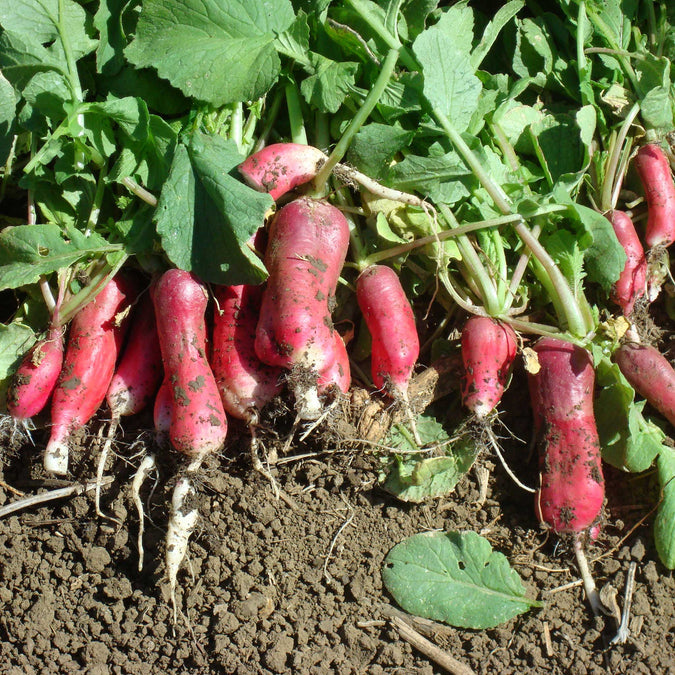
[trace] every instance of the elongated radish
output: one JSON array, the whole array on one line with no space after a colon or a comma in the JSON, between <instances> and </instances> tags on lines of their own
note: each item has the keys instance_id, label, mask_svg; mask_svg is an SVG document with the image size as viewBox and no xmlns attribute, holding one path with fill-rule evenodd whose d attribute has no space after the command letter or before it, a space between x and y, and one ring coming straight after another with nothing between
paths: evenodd
<instances>
[{"instance_id":1,"label":"elongated radish","mask_svg":"<svg viewBox=\"0 0 675 675\"><path fill-rule=\"evenodd\" d=\"M256 354L254 344L263 291L261 286L240 285L236 286L218 286L213 289L215 300L214 307L211 364L226 412L236 418L250 422L281 390L282 369L262 363Z\"/></svg>"},{"instance_id":2,"label":"elongated radish","mask_svg":"<svg viewBox=\"0 0 675 675\"><path fill-rule=\"evenodd\" d=\"M461 350L464 367L464 374L462 380L462 399L465 406L479 419L483 419L496 408L503 395L517 351L517 337L511 326L501 321L489 317L471 316L465 324L461 336Z\"/></svg>"},{"instance_id":3,"label":"elongated radish","mask_svg":"<svg viewBox=\"0 0 675 675\"><path fill-rule=\"evenodd\" d=\"M17 420L28 420L43 410L52 394L62 368L64 348L64 328L57 326L51 326L44 337L38 340L32 347L23 359L19 367L12 377L7 394L7 408L10 415Z\"/></svg>"},{"instance_id":4,"label":"elongated radish","mask_svg":"<svg viewBox=\"0 0 675 675\"><path fill-rule=\"evenodd\" d=\"M138 413L152 401L162 379L163 371L153 301L149 292L143 295L131 315L129 335L107 392L106 397L113 419Z\"/></svg>"},{"instance_id":5,"label":"elongated radish","mask_svg":"<svg viewBox=\"0 0 675 675\"><path fill-rule=\"evenodd\" d=\"M604 481L600 457L600 446L593 408L595 373L589 352L581 347L553 338L543 338L534 345L540 368L536 374L528 375L535 430L539 449L540 485L535 498L536 514L540 521L558 533L565 532L578 533L590 527L599 516L604 499Z\"/></svg>"},{"instance_id":6,"label":"elongated radish","mask_svg":"<svg viewBox=\"0 0 675 675\"><path fill-rule=\"evenodd\" d=\"M633 342L626 342L615 351L613 357L623 375L638 393L642 396L673 425L675 425L675 370L669 361L654 347Z\"/></svg>"},{"instance_id":7,"label":"elongated radish","mask_svg":"<svg viewBox=\"0 0 675 675\"><path fill-rule=\"evenodd\" d=\"M317 382L319 395L330 395L331 391L338 391L344 394L348 394L351 383L351 372L349 358L343 338L336 330L334 336L334 347L335 359L332 364L322 371L319 375Z\"/></svg>"},{"instance_id":8,"label":"elongated radish","mask_svg":"<svg viewBox=\"0 0 675 675\"><path fill-rule=\"evenodd\" d=\"M649 143L639 149L634 160L645 194L648 210L648 218L645 233L645 242L651 248L658 246L670 246L675 240L675 187L668 159L660 146L654 143Z\"/></svg>"},{"instance_id":9,"label":"elongated radish","mask_svg":"<svg viewBox=\"0 0 675 675\"><path fill-rule=\"evenodd\" d=\"M159 339L166 379L169 383L171 398L169 436L172 447L191 459L185 474L174 489L166 543L166 565L175 619L177 574L186 553L189 537L199 516L193 498L196 492L192 480L207 455L224 447L227 430L227 421L215 378L206 357L206 333L205 314L208 298L205 287L192 273L172 268L164 273L157 283L154 298Z\"/></svg>"},{"instance_id":10,"label":"elongated radish","mask_svg":"<svg viewBox=\"0 0 675 675\"><path fill-rule=\"evenodd\" d=\"M52 397L51 410L51 435L45 451L44 464L46 472L64 475L68 469L68 440L73 431L85 425L93 416L103 401L114 371L115 364L128 322L124 313L137 294L136 279L120 272L106 284L96 297L78 312L71 323L63 366Z\"/></svg>"},{"instance_id":11,"label":"elongated radish","mask_svg":"<svg viewBox=\"0 0 675 675\"><path fill-rule=\"evenodd\" d=\"M626 254L626 262L623 270L612 288L611 299L622 308L623 314L627 317L631 315L636 301L646 293L647 262L641 242L630 217L624 211L614 210L606 215L612 224L614 231Z\"/></svg>"},{"instance_id":12,"label":"elongated radish","mask_svg":"<svg viewBox=\"0 0 675 675\"><path fill-rule=\"evenodd\" d=\"M396 273L389 267L381 265L371 265L362 272L356 280L357 301L372 337L371 372L375 386L384 389L395 398L406 400L409 382L419 355L419 343L414 314Z\"/></svg>"},{"instance_id":13,"label":"elongated radish","mask_svg":"<svg viewBox=\"0 0 675 675\"><path fill-rule=\"evenodd\" d=\"M317 389L318 375L335 362L335 341L330 309L349 243L349 225L339 210L323 201L300 198L286 205L278 213L271 226L265 257L265 264L270 274L264 293L256 332L255 351L261 361L270 365L290 369L298 414L303 419L315 419L320 416L322 408Z\"/></svg>"},{"instance_id":14,"label":"elongated radish","mask_svg":"<svg viewBox=\"0 0 675 675\"><path fill-rule=\"evenodd\" d=\"M308 182L316 176L326 159L324 153L314 147L306 145L293 143L280 143L267 146L249 157L238 167L240 173L248 184L255 189L262 192L267 192L276 200L283 195L298 186Z\"/></svg>"}]
</instances>

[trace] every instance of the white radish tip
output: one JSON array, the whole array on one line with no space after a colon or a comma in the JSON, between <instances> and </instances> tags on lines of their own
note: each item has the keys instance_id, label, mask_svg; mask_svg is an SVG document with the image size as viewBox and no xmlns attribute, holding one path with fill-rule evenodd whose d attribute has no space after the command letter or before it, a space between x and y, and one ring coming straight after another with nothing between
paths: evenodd
<instances>
[{"instance_id":1,"label":"white radish tip","mask_svg":"<svg viewBox=\"0 0 675 675\"><path fill-rule=\"evenodd\" d=\"M318 390L316 387L307 387L304 385L295 389L296 410L300 419L310 421L318 419L321 415L323 411L323 405L319 397Z\"/></svg>"},{"instance_id":2,"label":"white radish tip","mask_svg":"<svg viewBox=\"0 0 675 675\"><path fill-rule=\"evenodd\" d=\"M61 442L51 442L46 446L43 462L44 470L51 474L60 475L65 475L68 471L69 451L67 443Z\"/></svg>"},{"instance_id":3,"label":"white radish tip","mask_svg":"<svg viewBox=\"0 0 675 675\"><path fill-rule=\"evenodd\" d=\"M484 420L488 416L492 409L491 405L484 403L479 403L473 407L473 412L475 416L478 420Z\"/></svg>"}]
</instances>

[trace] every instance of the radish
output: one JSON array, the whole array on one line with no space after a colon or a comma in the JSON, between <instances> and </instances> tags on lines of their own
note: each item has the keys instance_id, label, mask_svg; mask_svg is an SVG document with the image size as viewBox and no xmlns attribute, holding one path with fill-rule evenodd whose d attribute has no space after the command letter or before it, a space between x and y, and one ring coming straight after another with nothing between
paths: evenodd
<instances>
[{"instance_id":1,"label":"radish","mask_svg":"<svg viewBox=\"0 0 675 675\"><path fill-rule=\"evenodd\" d=\"M643 248L631 219L624 211L613 210L607 216L612 224L615 233L626 253L626 262L623 270L612 288L611 299L622 308L623 314L627 317L631 315L636 301L646 293L647 263Z\"/></svg>"},{"instance_id":2,"label":"radish","mask_svg":"<svg viewBox=\"0 0 675 675\"><path fill-rule=\"evenodd\" d=\"M660 146L654 143L650 143L641 147L636 154L635 163L645 194L648 210L648 218L645 233L645 242L651 248L659 246L668 247L675 241L675 188L668 159Z\"/></svg>"},{"instance_id":3,"label":"radish","mask_svg":"<svg viewBox=\"0 0 675 675\"><path fill-rule=\"evenodd\" d=\"M372 337L371 372L375 386L386 391L396 399L407 401L408 386L419 355L419 343L414 314L396 273L389 267L381 265L371 265L361 272L356 282L357 301Z\"/></svg>"},{"instance_id":4,"label":"radish","mask_svg":"<svg viewBox=\"0 0 675 675\"><path fill-rule=\"evenodd\" d=\"M7 408L10 415L17 421L26 421L41 412L46 405L53 391L62 368L64 348L64 329L56 325L51 325L44 338L38 340L24 357L19 367L12 377L7 394Z\"/></svg>"},{"instance_id":5,"label":"radish","mask_svg":"<svg viewBox=\"0 0 675 675\"><path fill-rule=\"evenodd\" d=\"M351 376L349 358L343 338L336 330L334 336L334 345L335 359L332 364L325 369L319 375L317 382L319 395L326 396L333 392L338 391L344 394L348 394L351 384Z\"/></svg>"},{"instance_id":6,"label":"radish","mask_svg":"<svg viewBox=\"0 0 675 675\"><path fill-rule=\"evenodd\" d=\"M250 423L258 417L259 411L281 391L282 369L262 363L256 354L254 346L258 319L262 297L262 287L241 285L237 286L218 286L214 288L215 305L213 319L213 349L210 361L226 413Z\"/></svg>"},{"instance_id":7,"label":"radish","mask_svg":"<svg viewBox=\"0 0 675 675\"><path fill-rule=\"evenodd\" d=\"M259 191L269 193L275 201L280 197L296 187L310 181L315 177L326 160L324 153L311 146L294 143L280 143L267 146L249 157L238 167L240 172L247 184Z\"/></svg>"},{"instance_id":8,"label":"radish","mask_svg":"<svg viewBox=\"0 0 675 675\"><path fill-rule=\"evenodd\" d=\"M495 409L502 397L518 348L517 337L510 325L489 317L473 316L465 323L461 337L461 350L464 367L464 374L462 378L462 399L464 404L475 416L478 420L484 420L491 411Z\"/></svg>"},{"instance_id":9,"label":"radish","mask_svg":"<svg viewBox=\"0 0 675 675\"><path fill-rule=\"evenodd\" d=\"M48 473L65 474L68 469L68 441L71 434L91 419L103 401L114 371L115 364L127 325L125 312L137 294L136 280L122 273L118 273L104 287L93 300L83 307L75 316L71 324L63 366L52 397L51 412L52 430L45 452L43 465Z\"/></svg>"},{"instance_id":10,"label":"radish","mask_svg":"<svg viewBox=\"0 0 675 675\"><path fill-rule=\"evenodd\" d=\"M675 427L675 370L669 361L654 347L633 342L626 342L614 352L613 358L624 376L637 392L647 400L649 404L661 413Z\"/></svg>"},{"instance_id":11,"label":"radish","mask_svg":"<svg viewBox=\"0 0 675 675\"><path fill-rule=\"evenodd\" d=\"M536 374L530 373L528 377L533 412L534 426L540 452L540 487L536 493L535 506L538 519L557 533L568 532L579 533L590 527L599 516L604 499L604 482L600 457L600 446L593 408L595 374L590 353L581 347L553 338L543 338L534 345L540 368Z\"/></svg>"},{"instance_id":12,"label":"radish","mask_svg":"<svg viewBox=\"0 0 675 675\"><path fill-rule=\"evenodd\" d=\"M171 384L168 378L165 377L162 382L156 394L153 411L153 421L156 439L156 443L161 446L168 443L171 424L171 417L173 401L173 396Z\"/></svg>"},{"instance_id":13,"label":"radish","mask_svg":"<svg viewBox=\"0 0 675 675\"><path fill-rule=\"evenodd\" d=\"M176 591L178 570L187 552L188 540L198 518L198 511L194 502L196 491L192 484L194 476L206 456L221 449L226 441L227 421L215 378L206 357L206 333L205 314L208 298L205 287L192 273L172 268L163 274L157 284L154 297L158 335L166 379L171 395L169 438L172 446L191 460L185 474L177 483L174 489L166 542L166 564L175 621L177 612Z\"/></svg>"},{"instance_id":14,"label":"radish","mask_svg":"<svg viewBox=\"0 0 675 675\"><path fill-rule=\"evenodd\" d=\"M266 364L292 370L290 378L294 391L299 419L317 419L323 411L317 388L317 377L336 361L334 330L330 312L337 284L349 244L349 225L340 211L326 202L301 197L283 207L272 222L264 261L270 275L264 293L256 332L255 349L259 359Z\"/></svg>"}]
</instances>

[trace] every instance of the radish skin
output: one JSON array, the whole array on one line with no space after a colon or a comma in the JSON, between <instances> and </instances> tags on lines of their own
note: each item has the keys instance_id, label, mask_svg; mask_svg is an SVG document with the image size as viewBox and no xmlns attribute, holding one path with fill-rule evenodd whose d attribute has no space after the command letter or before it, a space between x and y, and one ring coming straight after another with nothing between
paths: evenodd
<instances>
[{"instance_id":1,"label":"radish skin","mask_svg":"<svg viewBox=\"0 0 675 675\"><path fill-rule=\"evenodd\" d=\"M624 316L629 317L632 313L636 301L646 293L647 262L643 247L630 217L624 211L614 210L607 215L612 224L614 231L626 254L626 262L624 268L612 289L611 299L622 308Z\"/></svg>"},{"instance_id":2,"label":"radish skin","mask_svg":"<svg viewBox=\"0 0 675 675\"><path fill-rule=\"evenodd\" d=\"M19 367L12 377L7 394L7 408L9 413L15 420L22 421L28 420L42 411L46 405L55 387L62 368L64 349L64 329L59 326L51 326L44 337L36 342L23 359Z\"/></svg>"},{"instance_id":3,"label":"radish skin","mask_svg":"<svg viewBox=\"0 0 675 675\"><path fill-rule=\"evenodd\" d=\"M326 160L324 153L314 147L302 144L290 143L279 143L267 146L249 157L238 167L240 173L249 186L261 192L268 192L275 201L288 192L301 185L310 181L315 177Z\"/></svg>"},{"instance_id":4,"label":"radish skin","mask_svg":"<svg viewBox=\"0 0 675 675\"><path fill-rule=\"evenodd\" d=\"M648 247L653 248L658 246L669 247L675 240L675 187L668 159L660 146L654 143L650 143L641 147L638 151L634 161L644 190L648 208L648 218L645 233L645 241Z\"/></svg>"},{"instance_id":5,"label":"radish skin","mask_svg":"<svg viewBox=\"0 0 675 675\"><path fill-rule=\"evenodd\" d=\"M213 320L213 346L211 364L225 410L229 414L238 419L250 422L251 418L264 408L281 390L282 369L262 363L256 354L254 345L263 289L257 286L240 285L236 286L218 286L213 289L215 301Z\"/></svg>"},{"instance_id":6,"label":"radish skin","mask_svg":"<svg viewBox=\"0 0 675 675\"><path fill-rule=\"evenodd\" d=\"M485 419L490 412L495 409L501 400L517 353L518 344L516 334L510 325L490 317L472 316L463 327L461 338L461 350L464 367L464 374L462 378L462 399L465 406L480 420Z\"/></svg>"},{"instance_id":7,"label":"radish skin","mask_svg":"<svg viewBox=\"0 0 675 675\"><path fill-rule=\"evenodd\" d=\"M391 268L381 265L371 265L362 272L356 280L357 301L372 337L371 372L375 386L386 391L396 399L407 400L408 385L419 356L419 343L414 314L402 287L398 275Z\"/></svg>"},{"instance_id":8,"label":"radish skin","mask_svg":"<svg viewBox=\"0 0 675 675\"><path fill-rule=\"evenodd\" d=\"M334 300L335 291L349 245L349 225L340 211L326 202L302 198L285 205L278 213L272 224L264 262L270 274L264 293L256 332L255 351L262 363L291 370L298 414L301 419L316 419L320 416L322 407L317 390L317 377L336 361L334 331L330 310Z\"/></svg>"},{"instance_id":9,"label":"radish skin","mask_svg":"<svg viewBox=\"0 0 675 675\"><path fill-rule=\"evenodd\" d=\"M161 446L167 444L169 440L172 413L173 397L172 389L170 381L165 376L156 394L153 411L153 422L154 426L156 443Z\"/></svg>"},{"instance_id":10,"label":"radish skin","mask_svg":"<svg viewBox=\"0 0 675 675\"><path fill-rule=\"evenodd\" d=\"M569 532L579 533L592 526L600 514L604 499L604 483L600 455L600 446L593 408L593 395L595 376L590 353L581 347L553 338L542 338L534 347L541 368L537 373L528 375L535 431L539 449L540 485L535 497L535 508L538 519L557 533Z\"/></svg>"},{"instance_id":11,"label":"radish skin","mask_svg":"<svg viewBox=\"0 0 675 675\"><path fill-rule=\"evenodd\" d=\"M103 401L113 374L120 347L128 324L127 317L123 315L137 294L136 280L120 273L110 280L97 296L77 313L71 324L63 366L52 397L51 412L51 435L44 454L44 467L47 472L60 475L68 472L68 441L71 434L89 422Z\"/></svg>"},{"instance_id":12,"label":"radish skin","mask_svg":"<svg viewBox=\"0 0 675 675\"><path fill-rule=\"evenodd\" d=\"M633 342L626 342L615 351L613 358L624 376L637 392L647 400L649 404L662 414L675 427L675 370L669 361L654 347Z\"/></svg>"},{"instance_id":13,"label":"radish skin","mask_svg":"<svg viewBox=\"0 0 675 675\"><path fill-rule=\"evenodd\" d=\"M344 394L348 394L351 384L351 374L349 358L343 338L336 330L334 336L334 350L336 358L332 364L319 374L317 382L319 395L324 396L329 395L336 390Z\"/></svg>"}]
</instances>

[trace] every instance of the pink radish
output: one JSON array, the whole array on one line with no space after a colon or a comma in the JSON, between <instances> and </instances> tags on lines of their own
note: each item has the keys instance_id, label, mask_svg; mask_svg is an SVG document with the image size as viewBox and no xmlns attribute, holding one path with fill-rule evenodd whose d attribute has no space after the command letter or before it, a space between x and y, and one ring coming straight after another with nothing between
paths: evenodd
<instances>
[{"instance_id":1,"label":"pink radish","mask_svg":"<svg viewBox=\"0 0 675 675\"><path fill-rule=\"evenodd\" d=\"M167 444L169 439L173 401L173 394L171 384L168 378L165 377L162 382L156 394L153 411L153 421L157 444L162 445Z\"/></svg>"},{"instance_id":2,"label":"pink radish","mask_svg":"<svg viewBox=\"0 0 675 675\"><path fill-rule=\"evenodd\" d=\"M518 348L517 337L513 329L508 324L489 317L471 316L463 327L461 338L461 350L464 367L464 375L462 379L462 399L465 406L480 420L485 419L488 414L496 408L502 397Z\"/></svg>"},{"instance_id":3,"label":"pink radish","mask_svg":"<svg viewBox=\"0 0 675 675\"><path fill-rule=\"evenodd\" d=\"M226 441L227 422L215 378L206 357L206 333L205 314L208 298L205 287L192 273L172 268L163 274L156 285L154 299L159 339L165 374L172 396L170 412L169 438L172 446L191 460L185 474L177 483L173 492L171 513L166 536L166 565L175 622L177 613L176 592L178 570L187 553L189 538L198 518L198 510L195 504L196 492L192 480L207 455L221 449Z\"/></svg>"},{"instance_id":4,"label":"pink radish","mask_svg":"<svg viewBox=\"0 0 675 675\"><path fill-rule=\"evenodd\" d=\"M593 408L595 374L590 354L587 350L567 342L552 338L542 338L534 347L541 370L528 376L535 431L539 448L540 486L536 494L535 507L538 519L557 533L568 532L578 533L592 526L600 514L604 499L604 480L601 466L600 446Z\"/></svg>"},{"instance_id":5,"label":"pink radish","mask_svg":"<svg viewBox=\"0 0 675 675\"><path fill-rule=\"evenodd\" d=\"M419 355L419 343L414 314L396 273L389 267L381 265L371 265L362 272L356 280L357 301L372 337L371 372L375 386L385 390L395 398L406 400L409 382Z\"/></svg>"},{"instance_id":6,"label":"pink radish","mask_svg":"<svg viewBox=\"0 0 675 675\"><path fill-rule=\"evenodd\" d=\"M26 421L36 415L43 410L52 394L62 368L64 348L64 328L52 325L48 330L44 338L37 341L23 359L19 367L12 377L7 394L7 408L10 415L16 420Z\"/></svg>"},{"instance_id":7,"label":"pink radish","mask_svg":"<svg viewBox=\"0 0 675 675\"><path fill-rule=\"evenodd\" d=\"M648 210L648 218L645 233L645 241L648 247L652 248L658 246L669 247L675 240L675 187L668 159L660 146L654 143L649 143L638 150L634 161L644 189Z\"/></svg>"},{"instance_id":8,"label":"pink radish","mask_svg":"<svg viewBox=\"0 0 675 675\"><path fill-rule=\"evenodd\" d=\"M675 371L669 361L654 347L633 342L626 342L615 351L613 357L623 375L638 393L642 396L675 427Z\"/></svg>"},{"instance_id":9,"label":"pink radish","mask_svg":"<svg viewBox=\"0 0 675 675\"><path fill-rule=\"evenodd\" d=\"M334 362L320 373L317 382L319 395L324 396L330 395L332 390L347 394L351 385L351 376L349 358L343 338L336 330L334 336L335 348L334 346L335 358Z\"/></svg>"},{"instance_id":10,"label":"pink radish","mask_svg":"<svg viewBox=\"0 0 675 675\"><path fill-rule=\"evenodd\" d=\"M624 211L614 210L607 215L612 225L615 233L626 253L626 262L623 270L613 287L611 296L613 301L621 307L626 318L631 315L636 300L645 294L646 289L647 263L643 248L631 219Z\"/></svg>"},{"instance_id":11,"label":"pink radish","mask_svg":"<svg viewBox=\"0 0 675 675\"><path fill-rule=\"evenodd\" d=\"M117 418L138 413L152 401L162 379L163 371L153 303L150 291L142 296L139 302L132 312L128 339L108 389L106 396L113 418Z\"/></svg>"},{"instance_id":12,"label":"pink radish","mask_svg":"<svg viewBox=\"0 0 675 675\"><path fill-rule=\"evenodd\" d=\"M264 293L256 332L255 351L262 362L290 370L296 398L296 408L301 419L317 419L321 414L322 406L317 389L317 376L336 361L334 331L330 310L349 243L349 225L339 210L323 201L300 198L283 207L272 222L264 261L270 275Z\"/></svg>"},{"instance_id":13,"label":"pink radish","mask_svg":"<svg viewBox=\"0 0 675 675\"><path fill-rule=\"evenodd\" d=\"M241 285L228 287L222 286L214 287L213 346L211 364L226 412L236 418L250 422L281 390L282 369L262 363L256 354L254 346L258 319L262 297L262 287Z\"/></svg>"},{"instance_id":14,"label":"pink radish","mask_svg":"<svg viewBox=\"0 0 675 675\"><path fill-rule=\"evenodd\" d=\"M247 183L256 190L269 193L275 201L286 193L298 186L310 181L316 176L326 159L324 153L311 146L293 143L280 143L267 146L249 157L239 166L239 171Z\"/></svg>"},{"instance_id":15,"label":"pink radish","mask_svg":"<svg viewBox=\"0 0 675 675\"><path fill-rule=\"evenodd\" d=\"M52 397L51 412L52 429L44 457L45 470L50 473L65 474L68 469L68 441L71 434L91 419L103 401L112 376L127 323L124 313L137 294L136 280L121 272L108 282L95 298L78 312L71 323L63 366Z\"/></svg>"}]
</instances>

